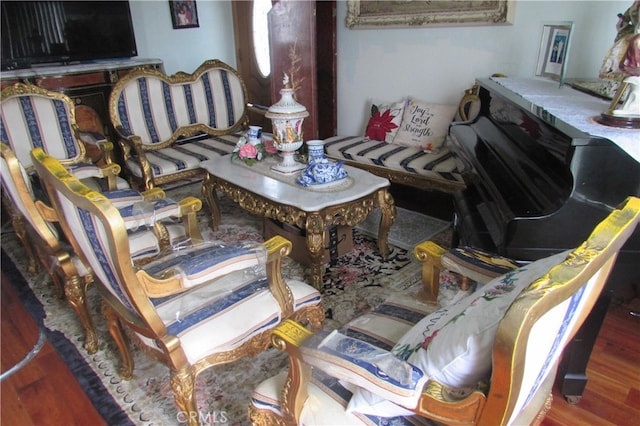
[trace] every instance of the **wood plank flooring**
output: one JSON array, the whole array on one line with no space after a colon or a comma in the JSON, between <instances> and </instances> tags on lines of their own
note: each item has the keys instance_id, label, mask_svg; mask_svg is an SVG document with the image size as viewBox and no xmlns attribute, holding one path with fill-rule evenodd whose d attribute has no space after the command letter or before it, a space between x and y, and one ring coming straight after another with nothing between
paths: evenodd
<instances>
[{"instance_id":1,"label":"wood plank flooring","mask_svg":"<svg viewBox=\"0 0 640 426\"><path fill-rule=\"evenodd\" d=\"M582 397L578 404L570 405L555 389L553 405L544 422L544 426L559 425L636 425L640 420L640 318L631 316L629 311L640 308L637 298L634 306L624 305L614 305L610 307L595 344L587 369L588 384Z\"/></svg>"},{"instance_id":2,"label":"wood plank flooring","mask_svg":"<svg viewBox=\"0 0 640 426\"><path fill-rule=\"evenodd\" d=\"M568 404L560 394L555 393L553 405L544 422L544 426L569 425L636 425L640 416L640 318L630 316L628 307L617 305L609 310L593 352L588 369L589 381L583 397L577 405ZM71 373L48 341L37 356L23 368L2 382L0 425L105 425L104 421L92 405ZM1 363L3 372L19 361L31 350L38 337L38 327L23 307L12 286L3 275L1 300L2 328L2 342Z\"/></svg>"},{"instance_id":3,"label":"wood plank flooring","mask_svg":"<svg viewBox=\"0 0 640 426\"><path fill-rule=\"evenodd\" d=\"M85 394L75 378L51 344L47 340L39 353L24 367L2 381L0 388L0 424L20 426L41 425L86 425L97 426L106 424ZM38 340L39 329L36 323L28 313L17 295L13 286L2 273L1 282L1 334L2 340L1 361L1 369L3 373L22 360L32 349Z\"/></svg>"}]
</instances>

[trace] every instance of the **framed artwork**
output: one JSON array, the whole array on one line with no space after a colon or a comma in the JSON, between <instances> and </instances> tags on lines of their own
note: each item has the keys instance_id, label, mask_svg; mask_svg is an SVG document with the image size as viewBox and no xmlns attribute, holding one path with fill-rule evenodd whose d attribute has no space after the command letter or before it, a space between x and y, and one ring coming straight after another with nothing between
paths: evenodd
<instances>
[{"instance_id":1,"label":"framed artwork","mask_svg":"<svg viewBox=\"0 0 640 426\"><path fill-rule=\"evenodd\" d=\"M514 0L474 1L429 1L347 0L348 10L345 25L350 28L405 27L444 26L469 25L485 25L508 24L512 22L514 6Z\"/></svg>"},{"instance_id":2,"label":"framed artwork","mask_svg":"<svg viewBox=\"0 0 640 426\"><path fill-rule=\"evenodd\" d=\"M196 2L195 0L173 1L169 0L170 11L173 27L174 29L178 29L199 27Z\"/></svg>"},{"instance_id":3,"label":"framed artwork","mask_svg":"<svg viewBox=\"0 0 640 426\"><path fill-rule=\"evenodd\" d=\"M543 28L538 58L536 75L546 77L558 81L563 84L565 75L573 23L571 22L564 22L560 23L555 23L545 24Z\"/></svg>"}]
</instances>

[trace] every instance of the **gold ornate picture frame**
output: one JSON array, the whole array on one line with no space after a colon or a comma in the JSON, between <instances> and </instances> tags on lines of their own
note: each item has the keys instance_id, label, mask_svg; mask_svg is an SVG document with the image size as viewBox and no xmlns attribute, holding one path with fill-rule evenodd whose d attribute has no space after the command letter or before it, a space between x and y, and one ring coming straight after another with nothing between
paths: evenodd
<instances>
[{"instance_id":1,"label":"gold ornate picture frame","mask_svg":"<svg viewBox=\"0 0 640 426\"><path fill-rule=\"evenodd\" d=\"M500 25L512 23L515 5L513 0L478 1L403 1L347 0L348 10L346 20L346 27L351 28L405 27L446 26Z\"/></svg>"}]
</instances>

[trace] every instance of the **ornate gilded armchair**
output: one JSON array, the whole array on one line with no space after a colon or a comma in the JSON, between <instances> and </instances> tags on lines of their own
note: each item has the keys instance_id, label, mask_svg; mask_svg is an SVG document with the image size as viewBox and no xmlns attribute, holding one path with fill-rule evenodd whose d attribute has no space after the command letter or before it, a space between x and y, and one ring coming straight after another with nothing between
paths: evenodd
<instances>
[{"instance_id":1,"label":"ornate gilded armchair","mask_svg":"<svg viewBox=\"0 0 640 426\"><path fill-rule=\"evenodd\" d=\"M121 170L119 165L113 162L113 144L105 139L103 135L92 132L81 132L76 123L74 103L69 97L61 93L47 90L31 84L17 83L2 90L0 94L0 139L10 147L22 165L28 172L32 171L30 151L35 148L41 148L56 158L77 177L97 191L124 189L129 187L127 181L119 176ZM88 157L85 144L100 151L98 166Z\"/></svg>"},{"instance_id":2,"label":"ornate gilded armchair","mask_svg":"<svg viewBox=\"0 0 640 426\"><path fill-rule=\"evenodd\" d=\"M91 273L59 238L59 234L52 222L55 222L55 212L43 203L35 199L28 175L9 147L0 142L2 191L2 203L10 217L13 228L29 259L29 273L36 274L39 262L49 275L54 285L57 297L66 297L82 324L85 331L84 347L90 353L94 353L98 346L98 339L85 302L86 287L94 280Z\"/></svg>"},{"instance_id":3,"label":"ornate gilded armchair","mask_svg":"<svg viewBox=\"0 0 640 426\"><path fill-rule=\"evenodd\" d=\"M270 345L270 331L283 320L289 318L309 323L312 328L319 329L325 319L319 293L312 287L296 280L285 281L281 273L281 258L291 252L291 243L281 237L275 237L262 244L221 245L209 242L174 251L141 267L134 267L127 253L128 242L125 224L119 212L103 195L91 190L68 173L57 161L39 149L32 152L35 166L59 216L62 228L78 254L93 269L97 287L103 299L103 310L110 332L119 348L123 363L120 372L126 378L132 375L133 362L123 331L147 353L166 364L171 369L171 381L176 403L181 411L188 414L190 423L197 423L198 417L194 393L197 374L208 368L261 352Z\"/></svg>"},{"instance_id":4,"label":"ornate gilded armchair","mask_svg":"<svg viewBox=\"0 0 640 426\"><path fill-rule=\"evenodd\" d=\"M258 385L252 396L249 408L252 423L262 425L285 424L452 424L517 425L539 423L551 406L551 390L560 356L565 346L581 325L601 292L621 248L636 227L640 217L640 199L630 198L598 225L585 242L576 249L551 256L510 271L492 280L469 296L440 309L416 301L413 295L394 297L364 316L355 319L335 332L314 334L291 320L282 325L273 332L274 344L289 353L290 369Z\"/></svg>"},{"instance_id":5,"label":"ornate gilded armchair","mask_svg":"<svg viewBox=\"0 0 640 426\"><path fill-rule=\"evenodd\" d=\"M36 274L39 263L49 275L53 283L58 297L66 296L86 331L84 346L91 354L97 350L98 340L86 303L86 289L93 281L92 273L74 253L72 248L59 233L55 225L58 220L56 213L48 204L36 198L30 177L9 146L0 142L2 191L2 203L11 219L12 226L27 255L30 274ZM104 193L117 207L127 226L131 261L135 263L147 263L167 248L185 241L202 240L195 216L201 205L200 201L192 197L178 202L163 199L164 193L158 189L143 194L132 190L119 190Z\"/></svg>"}]
</instances>

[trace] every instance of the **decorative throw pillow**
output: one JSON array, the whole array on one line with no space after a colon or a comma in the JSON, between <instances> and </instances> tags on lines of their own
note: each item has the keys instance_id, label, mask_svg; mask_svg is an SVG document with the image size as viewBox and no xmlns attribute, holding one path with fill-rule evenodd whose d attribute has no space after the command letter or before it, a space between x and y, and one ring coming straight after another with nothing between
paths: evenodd
<instances>
[{"instance_id":1,"label":"decorative throw pillow","mask_svg":"<svg viewBox=\"0 0 640 426\"><path fill-rule=\"evenodd\" d=\"M551 268L565 259L569 252L563 252L552 256L544 258L494 279L468 296L454 304L440 309L425 317L408 331L396 344L391 352L399 358L407 361L425 373L429 378L453 389L465 390L474 386L489 375L491 367L493 345L499 322L515 299L528 285L548 272ZM371 401L382 397L371 395L371 391L360 388L353 394L348 410L370 414L374 414L364 405L375 406ZM384 412L374 413L383 416L401 415L404 409L396 406L395 411L392 404L386 404Z\"/></svg>"},{"instance_id":2,"label":"decorative throw pillow","mask_svg":"<svg viewBox=\"0 0 640 426\"><path fill-rule=\"evenodd\" d=\"M393 103L383 102L372 102L370 110L371 114L365 133L365 137L373 140L384 141L391 143L395 136L403 116L405 100Z\"/></svg>"},{"instance_id":3,"label":"decorative throw pillow","mask_svg":"<svg viewBox=\"0 0 640 426\"><path fill-rule=\"evenodd\" d=\"M405 105L402 121L393 140L394 144L416 147L420 147L427 152L437 152L443 145L447 134L450 123L452 122L458 106L452 105L435 104L423 102L412 98L408 98Z\"/></svg>"}]
</instances>

